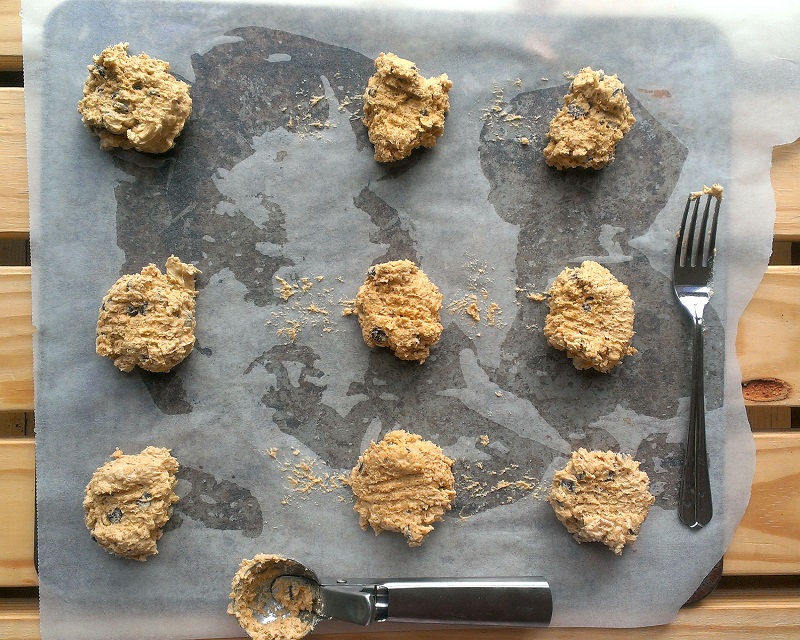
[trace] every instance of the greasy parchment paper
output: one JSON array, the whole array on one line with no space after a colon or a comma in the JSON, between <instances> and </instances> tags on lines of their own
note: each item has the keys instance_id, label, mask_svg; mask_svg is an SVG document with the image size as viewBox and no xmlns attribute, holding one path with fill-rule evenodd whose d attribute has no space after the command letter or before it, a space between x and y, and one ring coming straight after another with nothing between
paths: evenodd
<instances>
[{"instance_id":1,"label":"greasy parchment paper","mask_svg":"<svg viewBox=\"0 0 800 640\"><path fill-rule=\"evenodd\" d=\"M797 138L797 44L781 26L796 23L796 10L763 22L733 13L703 15L679 2L655 14L624 5L511 3L494 11L387 5L379 10L352 5L74 1L23 4L36 339L37 486L42 634L44 638L186 638L232 636L240 632L225 612L230 580L240 559L264 551L299 558L320 576L543 575L554 589L554 625L631 626L667 623L723 554L746 506L754 465L754 449L740 394L735 344L737 322L765 269L771 246L774 200L769 179L771 147ZM687 418L690 361L688 329L672 297L669 276L675 233L687 193L715 181L726 185L712 304L706 333L708 433L716 514L709 526L694 532L679 524L675 509ZM173 72L192 84L195 111L175 150L161 156L102 151L75 114L90 56L119 41L172 63ZM161 267L172 252L200 267L196 350L171 375L123 374L93 352L99 301L117 277L153 262ZM432 438L457 460L458 503L420 548L408 549L401 536L360 531L347 488L337 487L336 474L351 467L368 442L399 426ZM155 556L145 563L119 561L93 543L83 525L81 502L90 475L117 446L132 454L148 445L169 446L182 465L176 510ZM657 500L636 543L617 558L601 545L576 545L537 490L579 445L634 453L650 475ZM630 286L636 304L637 354L608 376L578 371L540 335L547 306L526 297L545 289L562 267L596 258ZM358 118L360 94L379 51L393 51L416 62L427 76L447 72L454 83L445 134L437 146L395 166L378 166ZM445 295L444 337L423 367L364 347L356 321L340 314L373 262L399 258L416 259ZM542 165L544 134L572 73L587 65L620 74L638 122L620 145L615 163L601 172L558 173ZM478 325L462 312L474 295L483 312ZM304 464L325 481L308 489ZM294 294L285 301L279 277Z\"/></svg>"}]
</instances>

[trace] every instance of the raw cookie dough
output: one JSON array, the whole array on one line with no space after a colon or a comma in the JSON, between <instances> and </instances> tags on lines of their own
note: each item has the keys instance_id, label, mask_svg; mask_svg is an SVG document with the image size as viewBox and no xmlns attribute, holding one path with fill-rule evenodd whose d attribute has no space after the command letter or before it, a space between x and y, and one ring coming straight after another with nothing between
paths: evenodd
<instances>
[{"instance_id":1,"label":"raw cookie dough","mask_svg":"<svg viewBox=\"0 0 800 640\"><path fill-rule=\"evenodd\" d=\"M299 577L283 577L284 558L275 555L259 554L250 560L244 559L233 579L227 612L236 617L241 627L255 640L295 640L308 634L313 628L313 614L318 596L317 590L309 581ZM269 622L262 621L275 617Z\"/></svg>"},{"instance_id":2,"label":"raw cookie dough","mask_svg":"<svg viewBox=\"0 0 800 640\"><path fill-rule=\"evenodd\" d=\"M368 270L365 282L358 291L354 305L362 330L363 340L371 347L389 347L401 360L415 360L422 363L429 357L429 347L438 341L443 329L440 318L443 295L416 264L408 260L400 260L374 265Z\"/></svg>"},{"instance_id":3,"label":"raw cookie dough","mask_svg":"<svg viewBox=\"0 0 800 640\"><path fill-rule=\"evenodd\" d=\"M136 366L151 372L168 372L192 352L195 341L195 301L196 293L194 279L199 270L191 264L184 264L174 255L167 260L165 275L153 263L142 269L141 273L122 276L113 286L103 300L98 316L97 329L96 353L113 359L115 364L122 372L129 372Z\"/></svg>"},{"instance_id":4,"label":"raw cookie dough","mask_svg":"<svg viewBox=\"0 0 800 640\"><path fill-rule=\"evenodd\" d=\"M617 555L621 555L624 545L635 540L655 498L649 491L649 479L646 473L638 469L640 464L628 455L612 452L588 451L582 448L573 453L567 466L555 473L548 499L558 518L578 542L602 542Z\"/></svg>"},{"instance_id":5,"label":"raw cookie dough","mask_svg":"<svg viewBox=\"0 0 800 640\"><path fill-rule=\"evenodd\" d=\"M172 515L172 505L179 500L173 489L177 481L178 462L167 449L149 446L139 454L125 455L117 448L112 455L113 460L96 470L87 486L83 503L85 514L85 523L93 538L108 552L120 557L141 561L146 561L147 557L158 553L156 543L162 535L162 528Z\"/></svg>"},{"instance_id":6,"label":"raw cookie dough","mask_svg":"<svg viewBox=\"0 0 800 640\"><path fill-rule=\"evenodd\" d=\"M381 53L375 61L377 72L370 79L363 97L364 124L369 128L369 139L374 145L374 158L380 162L390 162L407 157L417 147L429 148L435 146L437 137L443 134L445 114L449 109L448 93L452 85L446 74L426 79L419 72L415 64L390 53Z\"/></svg>"},{"instance_id":7,"label":"raw cookie dough","mask_svg":"<svg viewBox=\"0 0 800 640\"><path fill-rule=\"evenodd\" d=\"M704 185L703 190L695 192L690 192L690 199L695 200L705 195L709 195L720 200L722 199L724 189L722 185L718 184L714 184L710 187Z\"/></svg>"},{"instance_id":8,"label":"raw cookie dough","mask_svg":"<svg viewBox=\"0 0 800 640\"><path fill-rule=\"evenodd\" d=\"M548 303L550 311L546 319L544 333L550 344L557 349L566 351L577 369L593 368L601 372L608 372L620 363L624 357L638 352L630 345L633 336L634 304L627 286L619 281L604 267L593 261L584 261L579 268L567 268L560 273L548 291Z\"/></svg>"},{"instance_id":9,"label":"raw cookie dough","mask_svg":"<svg viewBox=\"0 0 800 640\"><path fill-rule=\"evenodd\" d=\"M455 496L452 468L454 461L444 455L440 447L418 435L401 430L390 431L379 443L372 442L351 472L349 483L357 500L354 508L359 514L360 526L364 529L371 525L376 535L384 531L396 531L404 534L410 547L420 546L426 535L433 530L432 522L442 520L444 513L450 509Z\"/></svg>"},{"instance_id":10,"label":"raw cookie dough","mask_svg":"<svg viewBox=\"0 0 800 640\"><path fill-rule=\"evenodd\" d=\"M608 76L601 70L595 72L587 66L577 74L570 85L570 91L564 98L564 105L552 120L548 134L549 143L543 151L547 164L560 170L579 167L597 169L604 167L614 159L615 146L629 130L635 121L628 104L623 85L615 75Z\"/></svg>"},{"instance_id":11,"label":"raw cookie dough","mask_svg":"<svg viewBox=\"0 0 800 640\"><path fill-rule=\"evenodd\" d=\"M100 55L93 57L94 64L88 66L90 74L84 84L83 96L78 105L78 110L86 127L100 137L101 149L121 148L150 153L163 153L173 147L175 138L180 134L191 112L192 103L189 93L189 85L176 79L169 71L170 63L144 55L132 56L127 55L128 43L121 43L105 49Z\"/></svg>"}]
</instances>

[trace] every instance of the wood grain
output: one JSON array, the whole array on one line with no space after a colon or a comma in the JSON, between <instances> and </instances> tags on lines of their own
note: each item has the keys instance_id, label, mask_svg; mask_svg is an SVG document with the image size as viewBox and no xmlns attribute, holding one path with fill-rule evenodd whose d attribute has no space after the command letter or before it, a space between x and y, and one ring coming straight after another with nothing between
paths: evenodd
<instances>
[{"instance_id":1,"label":"wood grain","mask_svg":"<svg viewBox=\"0 0 800 640\"><path fill-rule=\"evenodd\" d=\"M757 450L757 463L750 501L744 517L725 556L724 571L726 575L761 574L800 574L800 431L792 432L755 434Z\"/></svg>"},{"instance_id":2,"label":"wood grain","mask_svg":"<svg viewBox=\"0 0 800 640\"><path fill-rule=\"evenodd\" d=\"M476 629L421 631L403 633L387 630L346 634L315 634L310 637L316 640L400 640L412 638L416 640L485 640L490 637L494 640L640 640L644 638L655 640L729 640L733 638L752 640L796 640L800 635L800 596L797 589L775 589L762 588L745 590L719 589L698 604L680 610L675 621L671 625L641 629L589 629L585 628L511 629ZM33 598L0 600L0 638L19 640L40 640L38 602Z\"/></svg>"},{"instance_id":3,"label":"wood grain","mask_svg":"<svg viewBox=\"0 0 800 640\"><path fill-rule=\"evenodd\" d=\"M0 174L3 180L3 187L0 191L0 238L25 238L29 231L27 176L24 118L24 99L23 88L0 88Z\"/></svg>"},{"instance_id":4,"label":"wood grain","mask_svg":"<svg viewBox=\"0 0 800 640\"><path fill-rule=\"evenodd\" d=\"M746 309L740 322L737 340L737 351L744 381L761 378L777 378L788 383L792 388L788 398L769 403L773 406L798 406L800 402L800 326L800 266L770 266L753 298Z\"/></svg>"},{"instance_id":5,"label":"wood grain","mask_svg":"<svg viewBox=\"0 0 800 640\"><path fill-rule=\"evenodd\" d=\"M773 162L771 172L771 177L776 200L776 218L774 235L776 241L800 241L800 185L797 180L800 175L800 138L793 143L773 148Z\"/></svg>"},{"instance_id":6,"label":"wood grain","mask_svg":"<svg viewBox=\"0 0 800 640\"><path fill-rule=\"evenodd\" d=\"M22 69L22 40L20 10L21 0L1 0L0 5L0 71L17 71Z\"/></svg>"},{"instance_id":7,"label":"wood grain","mask_svg":"<svg viewBox=\"0 0 800 640\"><path fill-rule=\"evenodd\" d=\"M30 267L0 267L0 362L2 366L0 377L0 411L28 411L33 409L33 329L31 317L31 290Z\"/></svg>"},{"instance_id":8,"label":"wood grain","mask_svg":"<svg viewBox=\"0 0 800 640\"><path fill-rule=\"evenodd\" d=\"M0 440L0 510L0 582L0 586L36 586L37 577L33 563L34 551L35 494L34 441L29 438Z\"/></svg>"}]
</instances>

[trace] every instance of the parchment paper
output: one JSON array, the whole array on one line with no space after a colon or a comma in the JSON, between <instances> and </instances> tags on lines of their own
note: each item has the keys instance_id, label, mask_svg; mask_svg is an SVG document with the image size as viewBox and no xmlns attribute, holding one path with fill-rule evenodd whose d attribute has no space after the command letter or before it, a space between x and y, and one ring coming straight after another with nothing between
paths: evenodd
<instances>
[{"instance_id":1,"label":"parchment paper","mask_svg":"<svg viewBox=\"0 0 800 640\"><path fill-rule=\"evenodd\" d=\"M543 575L554 589L554 625L634 626L667 623L723 554L747 504L755 451L740 395L735 343L737 320L759 282L770 252L775 207L768 174L771 147L798 136L797 117L787 115L798 90L797 45L780 30L796 13L763 24L701 15L679 3L675 14L649 15L614 2L612 17L591 3L594 16L541 3L509 5L497 12L425 10L408 5L387 7L96 1L23 3L36 339L37 486L42 637L46 638L194 638L238 635L240 629L225 613L230 578L241 558L268 551L298 558L319 574L393 576ZM680 524L674 509L687 420L690 361L688 328L671 294L670 275L674 238L687 193L714 181L726 186L706 344L708 432L716 515L708 527L693 532ZM90 56L119 41L171 62L173 71L192 84L193 116L174 150L161 156L101 151L75 112ZM171 375L123 374L93 352L97 307L115 278L154 262L161 267L171 253L199 265L197 348ZM369 441L398 426L435 440L455 459L459 493L455 507L419 549L409 549L401 536L360 531L347 488L330 479L350 468ZM93 543L83 524L81 502L87 480L117 446L132 454L149 445L168 446L181 463L178 506L155 556L143 564L113 558ZM531 484L546 486L574 447L622 450L642 461L657 499L638 540L618 558L598 544L576 545ZM636 355L608 376L577 371L540 334L547 306L526 297L544 290L561 269L589 258L602 262L630 287L636 303ZM392 166L377 165L359 118L359 97L380 51L392 51L415 61L427 76L447 72L454 83L444 136L435 148ZM341 317L342 302L353 297L370 263L399 258L415 259L445 294L444 336L425 365L399 362L388 352L365 347L355 319ZM637 120L611 166L599 172L558 173L543 165L544 134L573 73L587 65L620 74ZM484 312L478 325L461 311L474 294ZM304 494L303 463L326 481ZM278 277L294 288L286 301Z\"/></svg>"}]
</instances>

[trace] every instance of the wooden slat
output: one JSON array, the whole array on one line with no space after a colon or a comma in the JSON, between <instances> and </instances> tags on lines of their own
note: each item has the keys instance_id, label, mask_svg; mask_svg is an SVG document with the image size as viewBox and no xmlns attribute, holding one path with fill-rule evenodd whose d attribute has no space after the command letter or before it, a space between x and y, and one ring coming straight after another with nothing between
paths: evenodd
<instances>
[{"instance_id":1,"label":"wooden slat","mask_svg":"<svg viewBox=\"0 0 800 640\"><path fill-rule=\"evenodd\" d=\"M737 348L744 381L767 378L778 378L793 387L787 398L770 403L774 406L800 406L800 321L800 266L771 266L768 270L740 321L737 342Z\"/></svg>"},{"instance_id":2,"label":"wooden slat","mask_svg":"<svg viewBox=\"0 0 800 640\"><path fill-rule=\"evenodd\" d=\"M27 640L40 640L38 601L33 598L9 598L0 600L0 639Z\"/></svg>"},{"instance_id":3,"label":"wooden slat","mask_svg":"<svg viewBox=\"0 0 800 640\"><path fill-rule=\"evenodd\" d=\"M774 406L800 406L800 359L796 355L800 349L800 266L770 267L740 322L737 346L744 379L779 377L791 385L793 390L787 399L770 404ZM31 410L33 406L32 353L30 310L30 269L25 267L0 267L0 359L6 353L13 354L15 359L4 367L4 376L0 378L0 411Z\"/></svg>"},{"instance_id":4,"label":"wooden slat","mask_svg":"<svg viewBox=\"0 0 800 640\"><path fill-rule=\"evenodd\" d=\"M3 366L0 370L0 411L29 411L33 409L33 347L32 342L33 330L31 316L31 290L30 267L0 267L0 362Z\"/></svg>"},{"instance_id":5,"label":"wooden slat","mask_svg":"<svg viewBox=\"0 0 800 640\"><path fill-rule=\"evenodd\" d=\"M0 582L0 586L36 586L37 578L33 562L34 552L35 492L34 441L29 438L0 439L0 511Z\"/></svg>"},{"instance_id":6,"label":"wooden slat","mask_svg":"<svg viewBox=\"0 0 800 640\"><path fill-rule=\"evenodd\" d=\"M638 629L570 629L566 628L499 630L474 629L398 632L381 630L344 634L314 634L311 638L318 640L429 640L485 640L490 637L494 640L638 640L645 638L656 640L728 640L732 638L744 638L748 640L796 640L800 635L800 596L795 589L719 589L697 605L682 609L673 623L667 626ZM38 606L34 598L0 600L0 638L12 638L16 640L40 640Z\"/></svg>"},{"instance_id":7,"label":"wooden slat","mask_svg":"<svg viewBox=\"0 0 800 640\"><path fill-rule=\"evenodd\" d=\"M757 463L750 502L744 517L725 556L724 571L726 575L800 574L800 431L777 433L756 433Z\"/></svg>"},{"instance_id":8,"label":"wooden slat","mask_svg":"<svg viewBox=\"0 0 800 640\"><path fill-rule=\"evenodd\" d=\"M783 433L755 433L757 462L750 504L725 558L724 571L725 575L756 574L800 574L800 433L787 432ZM27 496L27 501L15 499L13 491L0 493L0 510L9 529L0 536L0 559L0 586L11 575L3 572L3 566L31 568L34 523L33 502L34 470L33 440L21 439L0 439L0 458L13 472L4 472L0 465L0 485L6 487L6 477L13 478L22 483L19 488L21 495ZM31 574L22 572L23 576L29 579ZM30 583L21 581L18 586Z\"/></svg>"},{"instance_id":9,"label":"wooden slat","mask_svg":"<svg viewBox=\"0 0 800 640\"><path fill-rule=\"evenodd\" d=\"M777 241L800 241L800 185L797 180L800 175L800 139L791 144L775 147L773 151L773 163L771 171L771 175L776 201L776 219L774 236Z\"/></svg>"},{"instance_id":10,"label":"wooden slat","mask_svg":"<svg viewBox=\"0 0 800 640\"><path fill-rule=\"evenodd\" d=\"M24 115L24 99L23 88L0 88L0 174L4 184L0 192L0 238L25 238L29 231L27 176Z\"/></svg>"},{"instance_id":11,"label":"wooden slat","mask_svg":"<svg viewBox=\"0 0 800 640\"><path fill-rule=\"evenodd\" d=\"M17 201L13 209L8 209L5 194L0 192L0 211L4 212L0 219L0 234L11 232L15 235L24 234L28 232L27 201L27 179L25 168L24 132L25 128L22 89L0 87L0 169L5 169L5 163L11 163L12 174L4 170L5 191L13 192L13 200ZM774 236L777 242L800 241L800 184L797 179L800 174L800 140L774 148L771 176L776 198L776 219ZM0 47L2 43L3 29L10 30L3 19L14 12L9 7L9 0L0 0ZM7 139L11 141L10 149L5 147ZM0 54L0 69L4 59Z\"/></svg>"},{"instance_id":12,"label":"wooden slat","mask_svg":"<svg viewBox=\"0 0 800 640\"><path fill-rule=\"evenodd\" d=\"M12 70L17 71L22 69L22 40L20 10L21 0L1 0L0 5L0 70L7 71Z\"/></svg>"}]
</instances>

